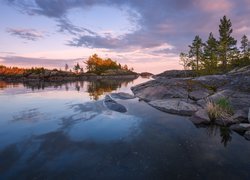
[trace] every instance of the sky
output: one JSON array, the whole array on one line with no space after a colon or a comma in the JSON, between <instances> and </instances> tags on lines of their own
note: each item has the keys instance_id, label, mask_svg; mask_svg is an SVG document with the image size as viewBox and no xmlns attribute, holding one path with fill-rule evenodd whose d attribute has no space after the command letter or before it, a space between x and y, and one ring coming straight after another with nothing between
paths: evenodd
<instances>
[{"instance_id":1,"label":"sky","mask_svg":"<svg viewBox=\"0 0 250 180\"><path fill-rule=\"evenodd\" d=\"M179 53L188 51L188 47L196 35L200 35L205 42L212 31L218 39L218 28L220 20L224 15L231 19L233 26L233 36L240 42L241 37L245 34L250 38L250 0L134 0L0 0L0 35L1 39L0 48L0 63L9 66L31 67L36 66L41 66L49 68L59 68L63 69L66 63L71 67L78 62L83 66L88 57L95 53L104 58L110 57L124 65L134 68L136 72L146 72L159 73L166 70L183 68L179 65Z\"/></svg>"}]
</instances>

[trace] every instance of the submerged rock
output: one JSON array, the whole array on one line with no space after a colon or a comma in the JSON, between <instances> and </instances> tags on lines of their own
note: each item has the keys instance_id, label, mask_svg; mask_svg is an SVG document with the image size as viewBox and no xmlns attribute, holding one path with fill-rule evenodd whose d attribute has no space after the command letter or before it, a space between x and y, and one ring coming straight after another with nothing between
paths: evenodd
<instances>
[{"instance_id":1,"label":"submerged rock","mask_svg":"<svg viewBox=\"0 0 250 180\"><path fill-rule=\"evenodd\" d=\"M168 99L164 100L157 100L149 102L150 105L158 109L166 112L175 114L186 115L190 116L191 115L198 110L198 106L188 103L180 99Z\"/></svg>"},{"instance_id":2,"label":"submerged rock","mask_svg":"<svg viewBox=\"0 0 250 180\"><path fill-rule=\"evenodd\" d=\"M136 96L127 93L121 92L117 92L119 93L111 93L111 97L113 98L125 100L130 99L134 99L135 97Z\"/></svg>"},{"instance_id":3,"label":"submerged rock","mask_svg":"<svg viewBox=\"0 0 250 180\"><path fill-rule=\"evenodd\" d=\"M126 107L118 103L114 100L108 95L106 95L104 101L105 106L109 109L115 111L123 113L127 112L127 111Z\"/></svg>"}]
</instances>

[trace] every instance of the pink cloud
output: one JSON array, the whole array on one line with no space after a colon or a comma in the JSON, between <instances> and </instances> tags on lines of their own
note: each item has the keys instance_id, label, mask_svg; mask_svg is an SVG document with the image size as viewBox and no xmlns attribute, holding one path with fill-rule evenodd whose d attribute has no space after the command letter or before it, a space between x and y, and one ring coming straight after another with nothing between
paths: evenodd
<instances>
[{"instance_id":1,"label":"pink cloud","mask_svg":"<svg viewBox=\"0 0 250 180\"><path fill-rule=\"evenodd\" d=\"M205 11L210 12L215 12L213 11L222 12L229 12L233 6L232 2L231 2L228 0L211 0L203 1L197 0L199 1L196 1L200 8Z\"/></svg>"}]
</instances>

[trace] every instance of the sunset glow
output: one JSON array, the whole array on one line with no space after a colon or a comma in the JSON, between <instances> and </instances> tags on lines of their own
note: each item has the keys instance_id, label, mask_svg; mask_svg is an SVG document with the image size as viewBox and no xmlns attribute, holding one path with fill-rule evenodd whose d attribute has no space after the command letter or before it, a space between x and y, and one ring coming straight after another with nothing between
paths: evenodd
<instances>
[{"instance_id":1,"label":"sunset glow","mask_svg":"<svg viewBox=\"0 0 250 180\"><path fill-rule=\"evenodd\" d=\"M3 19L0 23L1 42L0 47L0 63L9 66L31 67L32 66L42 66L50 68L63 68L66 62L71 66L78 62L81 63L91 55L96 53L103 57L108 57L134 68L136 72L148 71L154 73L158 73L170 69L180 69L179 60L179 52L187 50L188 46L195 35L199 34L202 38L207 39L207 36L211 30L217 37L219 20L223 15L227 15L232 21L234 29L233 35L238 41L243 34L250 35L250 23L248 19L250 11L250 4L248 0L233 1L234 0L211 0L207 1L187 0L172 1L170 0L161 0L156 2L138 1L115 1L111 0L103 1L90 1L82 0L74 1L66 0L62 1L34 0L25 1L19 0L3 0L0 4Z\"/></svg>"}]
</instances>

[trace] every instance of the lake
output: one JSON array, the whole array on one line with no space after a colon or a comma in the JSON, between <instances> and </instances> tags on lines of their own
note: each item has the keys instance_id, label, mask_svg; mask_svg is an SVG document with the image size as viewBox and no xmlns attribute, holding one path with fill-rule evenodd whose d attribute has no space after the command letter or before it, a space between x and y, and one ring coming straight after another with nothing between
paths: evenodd
<instances>
[{"instance_id":1,"label":"lake","mask_svg":"<svg viewBox=\"0 0 250 180\"><path fill-rule=\"evenodd\" d=\"M134 85L150 80L139 78L133 81L111 80L98 80L89 82L85 81L66 83L10 83L0 82L0 179L250 179L250 142L229 129L215 126L206 127L196 127L187 117L168 114L155 109L138 99L124 100L116 100L127 108L127 113L121 113L109 110L104 106L103 101L105 95L114 92L121 92L132 93L130 89Z\"/></svg>"}]
</instances>

